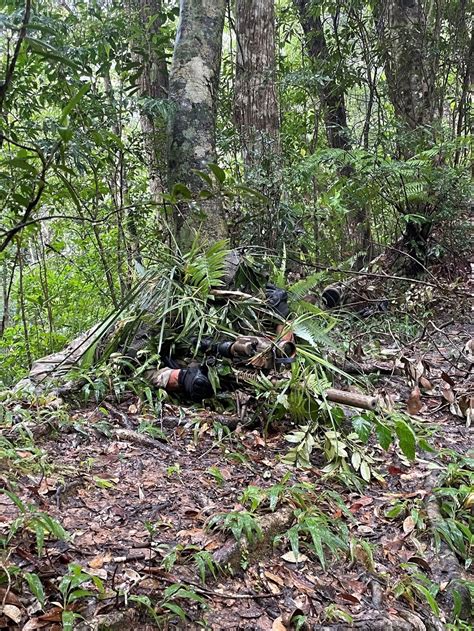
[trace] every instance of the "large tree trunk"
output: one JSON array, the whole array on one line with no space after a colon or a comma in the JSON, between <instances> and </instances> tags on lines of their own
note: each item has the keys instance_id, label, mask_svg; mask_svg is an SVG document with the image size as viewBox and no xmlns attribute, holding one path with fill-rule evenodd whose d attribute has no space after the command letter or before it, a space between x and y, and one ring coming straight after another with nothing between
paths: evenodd
<instances>
[{"instance_id":1,"label":"large tree trunk","mask_svg":"<svg viewBox=\"0 0 474 631\"><path fill-rule=\"evenodd\" d=\"M398 120L409 130L416 130L422 126L431 125L438 107L436 89L436 81L439 64L439 40L442 13L441 8L444 0L380 0L376 11L377 24L388 87L389 96Z\"/></svg>"},{"instance_id":2,"label":"large tree trunk","mask_svg":"<svg viewBox=\"0 0 474 631\"><path fill-rule=\"evenodd\" d=\"M237 59L235 81L235 100L234 107L236 124L239 132L246 175L251 183L259 187L269 200L267 212L263 228L265 244L270 247L276 246L278 232L277 215L280 198L280 121L278 95L275 78L276 73L275 50L275 17L273 0L236 0L236 11Z\"/></svg>"},{"instance_id":3,"label":"large tree trunk","mask_svg":"<svg viewBox=\"0 0 474 631\"><path fill-rule=\"evenodd\" d=\"M137 21L139 26L139 34L134 37L134 55L142 64L142 72L139 79L139 95L142 101L142 108L140 119L150 179L149 187L154 203L160 202L162 193L166 186L166 172L167 168L166 149L166 125L162 116L157 116L154 112L153 101L167 100L169 80L164 45L159 43L162 24L162 0L132 0L133 16Z\"/></svg>"},{"instance_id":4,"label":"large tree trunk","mask_svg":"<svg viewBox=\"0 0 474 631\"><path fill-rule=\"evenodd\" d=\"M351 149L351 143L348 131L344 88L331 77L320 85L319 96L323 111L327 140L330 147L347 151ZM330 60L330 55L325 37L323 23L319 14L314 11L314 0L293 0L299 14L300 21L305 37L308 56L312 63L314 70L326 76ZM359 206L350 213L348 219L348 232L352 247L361 252L354 264L355 269L361 269L372 257L370 221L367 215L365 207ZM350 176L352 170L345 168L341 175Z\"/></svg>"},{"instance_id":5,"label":"large tree trunk","mask_svg":"<svg viewBox=\"0 0 474 631\"><path fill-rule=\"evenodd\" d=\"M169 82L169 98L173 108L169 133L169 148L168 169L170 185L183 182L192 192L198 192L203 187L203 181L193 170L206 170L207 164L216 160L215 136L217 96L221 55L222 37L226 4L225 0L180 0L180 15ZM198 230L204 240L211 241L227 236L227 228L221 203L217 199L203 200L199 200L199 212L189 203L180 203L174 216L174 222L179 244L185 248L189 246Z\"/></svg>"}]
</instances>

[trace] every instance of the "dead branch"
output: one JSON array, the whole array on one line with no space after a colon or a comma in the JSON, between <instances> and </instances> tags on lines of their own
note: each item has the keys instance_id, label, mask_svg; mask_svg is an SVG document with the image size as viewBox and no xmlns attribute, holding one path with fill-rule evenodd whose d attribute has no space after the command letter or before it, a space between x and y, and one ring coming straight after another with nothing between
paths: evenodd
<instances>
[{"instance_id":1,"label":"dead branch","mask_svg":"<svg viewBox=\"0 0 474 631\"><path fill-rule=\"evenodd\" d=\"M361 394L331 388L326 391L325 394L326 399L333 402L361 409L374 410L377 408L377 398Z\"/></svg>"},{"instance_id":2,"label":"dead branch","mask_svg":"<svg viewBox=\"0 0 474 631\"><path fill-rule=\"evenodd\" d=\"M138 446L151 448L171 454L177 458L178 452L169 446L165 444L138 432L132 430L120 428L114 428L113 435L119 440L129 442Z\"/></svg>"},{"instance_id":3,"label":"dead branch","mask_svg":"<svg viewBox=\"0 0 474 631\"><path fill-rule=\"evenodd\" d=\"M271 545L275 536L284 532L290 527L294 519L294 515L293 511L290 507L286 507L276 512L256 519L257 522L263 534L260 539L256 538L249 542L244 536L238 540L230 539L220 549L213 553L213 562L223 570L237 571L240 567L241 561L247 554L254 561L260 558ZM213 578L209 575L209 579Z\"/></svg>"},{"instance_id":4,"label":"dead branch","mask_svg":"<svg viewBox=\"0 0 474 631\"><path fill-rule=\"evenodd\" d=\"M106 401L102 401L101 406L103 407L110 413L111 417L119 421L122 427L128 430L133 430L133 424L127 415L123 412L115 407L110 403Z\"/></svg>"}]
</instances>

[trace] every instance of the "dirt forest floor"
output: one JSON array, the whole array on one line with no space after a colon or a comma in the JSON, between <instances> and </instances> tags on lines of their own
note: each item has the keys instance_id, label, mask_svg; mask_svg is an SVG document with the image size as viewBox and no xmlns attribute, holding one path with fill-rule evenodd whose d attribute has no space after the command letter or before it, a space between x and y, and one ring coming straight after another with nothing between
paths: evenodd
<instances>
[{"instance_id":1,"label":"dirt forest floor","mask_svg":"<svg viewBox=\"0 0 474 631\"><path fill-rule=\"evenodd\" d=\"M462 561L442 541L437 548L432 528L438 511L432 492L453 451L466 454L473 445L469 406L473 392L472 364L474 327L447 312L402 341L383 326L384 313L362 323L357 330L344 329L353 361L390 363L392 371L366 376L366 389L383 397L385 404L409 414L418 437L424 438L415 461L408 461L394 444L386 451L374 442L366 447L375 476L350 487L322 471L325 464L317 448L313 451L311 468L298 470L280 462L288 448L286 424L270 426L268 433L220 413L165 404L160 419L146 412L134 394L68 411L45 399L27 403L10 400L3 410L0 485L12 493L0 495L0 534L3 538L0 569L5 577L0 584L0 629L144 629L156 628L283 631L287 629L445 629L452 604L450 585L467 578ZM324 568L314 549L301 544L298 557L292 551L288 531L296 523L304 502L319 507L330 525L341 521L348 532L348 549L331 549L323 539ZM420 588L413 587L413 568L438 587L439 617ZM230 512L243 518L234 520L234 532L219 530L219 515ZM273 511L257 489L277 488ZM70 536L63 537L55 524L60 524ZM19 580L20 572L29 574L28 583ZM42 514L54 520L45 524Z\"/></svg>"}]
</instances>

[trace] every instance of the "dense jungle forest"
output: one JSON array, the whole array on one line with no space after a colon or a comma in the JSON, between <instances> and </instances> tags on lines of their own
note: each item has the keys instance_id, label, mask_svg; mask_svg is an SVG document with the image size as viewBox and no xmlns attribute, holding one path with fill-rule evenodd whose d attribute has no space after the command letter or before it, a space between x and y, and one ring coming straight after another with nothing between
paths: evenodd
<instances>
[{"instance_id":1,"label":"dense jungle forest","mask_svg":"<svg viewBox=\"0 0 474 631\"><path fill-rule=\"evenodd\" d=\"M0 0L0 629L105 630L134 629L391 630L469 630L473 622L474 464L471 427L474 416L472 145L473 14L470 0L31 0Z\"/></svg>"}]
</instances>

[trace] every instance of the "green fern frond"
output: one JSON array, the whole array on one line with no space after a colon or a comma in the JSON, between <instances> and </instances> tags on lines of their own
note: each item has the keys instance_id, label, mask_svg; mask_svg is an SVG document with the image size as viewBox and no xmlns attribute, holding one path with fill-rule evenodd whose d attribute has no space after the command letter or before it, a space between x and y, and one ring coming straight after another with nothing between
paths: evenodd
<instances>
[{"instance_id":1,"label":"green fern frond","mask_svg":"<svg viewBox=\"0 0 474 631\"><path fill-rule=\"evenodd\" d=\"M333 329L337 323L337 319L332 314L309 302L302 300L293 305L294 312L299 316L308 316L306 319L314 321L315 325L319 326L320 330L326 333Z\"/></svg>"},{"instance_id":2,"label":"green fern frond","mask_svg":"<svg viewBox=\"0 0 474 631\"><path fill-rule=\"evenodd\" d=\"M322 348L335 348L334 342L327 336L328 328L322 328L317 320L310 314L298 317L292 324L292 329L296 337L305 341L316 350L320 350Z\"/></svg>"},{"instance_id":3,"label":"green fern frond","mask_svg":"<svg viewBox=\"0 0 474 631\"><path fill-rule=\"evenodd\" d=\"M302 300L304 297L318 285L328 279L326 271L318 271L295 283L288 288L288 292L290 297L290 302L294 302Z\"/></svg>"},{"instance_id":4,"label":"green fern frond","mask_svg":"<svg viewBox=\"0 0 474 631\"><path fill-rule=\"evenodd\" d=\"M403 202L407 201L411 203L418 201L426 201L427 195L424 182L420 181L406 183L404 189L400 194L400 201Z\"/></svg>"},{"instance_id":5,"label":"green fern frond","mask_svg":"<svg viewBox=\"0 0 474 631\"><path fill-rule=\"evenodd\" d=\"M203 252L197 252L192 249L190 253L185 256L185 281L198 288L204 293L208 293L213 288L219 287L223 285L223 278L225 274L225 264L229 251L227 241L222 240L215 243Z\"/></svg>"}]
</instances>

